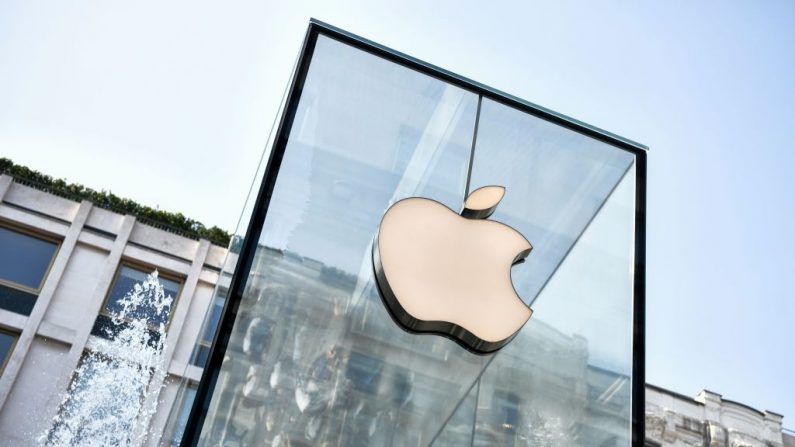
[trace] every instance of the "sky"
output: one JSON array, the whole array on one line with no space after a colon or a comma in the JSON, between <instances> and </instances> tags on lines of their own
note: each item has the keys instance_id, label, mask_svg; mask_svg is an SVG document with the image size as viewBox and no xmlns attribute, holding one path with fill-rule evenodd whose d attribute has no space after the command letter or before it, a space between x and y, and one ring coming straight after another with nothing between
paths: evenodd
<instances>
[{"instance_id":1,"label":"sky","mask_svg":"<svg viewBox=\"0 0 795 447\"><path fill-rule=\"evenodd\" d=\"M57 2L0 0L0 155L37 170L168 210L179 211L204 223L234 229L311 16L449 70L649 146L647 254L647 381L690 396L705 388L754 407L784 414L784 425L795 429L795 291L795 197L795 3L787 1L743 2L463 2L459 1L341 2L319 1L263 2Z\"/></svg>"}]
</instances>

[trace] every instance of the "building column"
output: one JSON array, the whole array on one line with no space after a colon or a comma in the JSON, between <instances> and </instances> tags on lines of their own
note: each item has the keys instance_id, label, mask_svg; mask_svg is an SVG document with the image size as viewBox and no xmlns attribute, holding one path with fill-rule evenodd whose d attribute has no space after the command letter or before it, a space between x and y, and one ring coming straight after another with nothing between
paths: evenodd
<instances>
[{"instance_id":1,"label":"building column","mask_svg":"<svg viewBox=\"0 0 795 447\"><path fill-rule=\"evenodd\" d=\"M73 252L80 234L92 208L92 203L84 199L80 205L76 214L58 250L51 268L46 278L42 289L17 341L12 354L7 362L4 373L0 379L0 412L3 407L11 390L44 316ZM0 179L0 196L2 196L2 179Z\"/></svg>"},{"instance_id":2,"label":"building column","mask_svg":"<svg viewBox=\"0 0 795 447\"><path fill-rule=\"evenodd\" d=\"M203 267L210 249L209 241L202 239L199 244L193 259L192 264L173 313L166 338L166 343L164 355L164 368L168 371L176 348L193 299ZM174 402L174 395L170 399L164 400L159 405L158 411L153 417L148 428L150 434L157 434L157 437L150 436L146 443L147 445L156 446L165 429L166 424ZM152 399L160 399L163 390L159 393L153 393ZM143 408L147 408L147 402Z\"/></svg>"},{"instance_id":3,"label":"building column","mask_svg":"<svg viewBox=\"0 0 795 447\"><path fill-rule=\"evenodd\" d=\"M179 341L186 318L199 281L200 276L210 248L210 241L202 239L199 244L181 294L181 296L177 303L170 323L166 341L165 353L166 365L168 366L173 356L174 351Z\"/></svg>"},{"instance_id":4,"label":"building column","mask_svg":"<svg viewBox=\"0 0 795 447\"><path fill-rule=\"evenodd\" d=\"M714 421L721 424L721 415L722 397L720 394L712 392L708 390L702 390L697 395L694 400L703 404L704 404L704 419L710 421Z\"/></svg>"},{"instance_id":5,"label":"building column","mask_svg":"<svg viewBox=\"0 0 795 447\"><path fill-rule=\"evenodd\" d=\"M67 390L74 371L77 369L97 315L115 275L125 247L128 241L136 220L134 216L126 215L117 234L111 250L105 262L105 266L97 279L97 284L91 296L86 300L84 310L85 319L77 328L70 350L64 359L60 373L53 375L58 382L57 393L50 397L46 409L50 412L48 421L56 415L63 395Z\"/></svg>"},{"instance_id":6,"label":"building column","mask_svg":"<svg viewBox=\"0 0 795 447\"><path fill-rule=\"evenodd\" d=\"M11 176L3 174L4 175L0 175L0 202L2 202L4 197L10 186L13 180Z\"/></svg>"},{"instance_id":7,"label":"building column","mask_svg":"<svg viewBox=\"0 0 795 447\"><path fill-rule=\"evenodd\" d=\"M764 414L763 438L770 446L782 446L784 441L782 435L783 423L783 416L777 413L765 409Z\"/></svg>"}]
</instances>

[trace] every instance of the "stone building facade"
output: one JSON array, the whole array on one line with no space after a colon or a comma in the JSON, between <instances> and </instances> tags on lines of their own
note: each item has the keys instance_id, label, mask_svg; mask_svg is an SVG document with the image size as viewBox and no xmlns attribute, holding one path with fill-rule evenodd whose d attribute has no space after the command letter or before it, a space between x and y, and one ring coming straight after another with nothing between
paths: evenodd
<instances>
[{"instance_id":1,"label":"stone building facade","mask_svg":"<svg viewBox=\"0 0 795 447\"><path fill-rule=\"evenodd\" d=\"M205 240L195 240L143 223L134 216L115 213L98 207L87 201L79 203L15 181L9 175L0 175L0 373L0 445L9 446L39 445L59 407L76 368L97 341L98 327L103 318L107 319L117 293L137 278L157 270L162 281L170 285L176 296L168 316L166 351L168 377L159 397L161 402L151 422L149 445L158 445L163 433L175 427L167 427L170 414L185 410L173 407L185 380L199 380L202 369L196 365L194 347L201 344L201 330L209 308L218 311L217 285L225 280L222 272L228 251Z\"/></svg>"},{"instance_id":2,"label":"stone building facade","mask_svg":"<svg viewBox=\"0 0 795 447\"><path fill-rule=\"evenodd\" d=\"M0 242L5 249L0 256L0 445L26 446L39 444L37 439L46 432L79 363L97 341L97 323L103 319L118 284L126 275L156 271L175 288L176 302L169 315L167 337L168 378L160 396L161 402L151 424L148 445L178 446L184 424L223 304L235 256L205 240L196 241L143 223L133 216L113 213L84 201L79 203L15 181L11 176L0 175ZM646 446L763 447L795 447L795 434L782 428L783 415L768 411L760 411L705 390L693 399L653 385L646 385ZM557 388L570 385L584 393L602 389L612 389L609 397L618 402L615 396L628 391L628 376L587 366L587 347L582 342L551 332L535 334L539 346L554 346L557 352L581 353L570 357L581 364L582 376ZM336 284L346 278L329 277L323 265L282 255L284 272L313 281L325 280ZM576 431L583 445L623 445L619 436L595 431L589 424L558 429ZM625 420L629 407L605 405L600 411L586 407L594 426L604 426L603 419ZM525 357L536 364L531 369L547 364L543 352ZM10 252L7 247L27 248L36 254ZM444 439L457 439L454 423ZM333 299L330 309L317 309L318 316L333 313ZM325 285L318 296L335 297ZM15 270L14 264L32 263ZM42 264L38 277L36 263ZM316 305L328 304L322 299Z\"/></svg>"},{"instance_id":3,"label":"stone building facade","mask_svg":"<svg viewBox=\"0 0 795 447\"><path fill-rule=\"evenodd\" d=\"M646 446L658 447L662 446L681 447L691 446L708 447L795 447L795 434L782 428L783 415L770 411L761 411L741 403L725 399L719 394L703 389L694 399L653 385L646 384Z\"/></svg>"}]
</instances>

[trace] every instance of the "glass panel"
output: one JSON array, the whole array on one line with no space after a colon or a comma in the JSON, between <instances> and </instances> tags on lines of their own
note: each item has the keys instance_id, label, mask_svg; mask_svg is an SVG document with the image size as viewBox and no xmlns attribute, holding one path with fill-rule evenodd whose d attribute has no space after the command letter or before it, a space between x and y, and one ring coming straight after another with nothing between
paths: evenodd
<instances>
[{"instance_id":1,"label":"glass panel","mask_svg":"<svg viewBox=\"0 0 795 447\"><path fill-rule=\"evenodd\" d=\"M463 199L477 100L475 95L321 36L314 52L257 251L201 437L200 445L236 444L315 445L427 445L475 380L488 358L470 354L443 337L410 335L398 328L390 318L373 285L371 243L382 215L392 202L420 194L459 210Z\"/></svg>"},{"instance_id":2,"label":"glass panel","mask_svg":"<svg viewBox=\"0 0 795 447\"><path fill-rule=\"evenodd\" d=\"M227 293L227 289L219 289L213 301L212 306L209 310L208 322L206 326L206 329L203 334L202 339L205 343L209 344L211 343L219 323L225 300Z\"/></svg>"},{"instance_id":3,"label":"glass panel","mask_svg":"<svg viewBox=\"0 0 795 447\"><path fill-rule=\"evenodd\" d=\"M17 339L17 335L1 330L0 331L0 374L1 374L12 352L15 345Z\"/></svg>"},{"instance_id":4,"label":"glass panel","mask_svg":"<svg viewBox=\"0 0 795 447\"><path fill-rule=\"evenodd\" d=\"M112 314L120 312L123 308L119 302L124 296L132 291L135 285L143 283L146 279L148 272L132 268L128 266L122 266L114 283L113 289L109 295L105 308L106 312ZM162 323L167 324L171 313L164 313L158 314L154 307L142 305L138 307L130 313L130 318L139 319L146 319L151 326L156 326ZM164 288L165 295L172 297L175 301L179 295L180 283L176 281L160 276L159 279Z\"/></svg>"},{"instance_id":5,"label":"glass panel","mask_svg":"<svg viewBox=\"0 0 795 447\"><path fill-rule=\"evenodd\" d=\"M456 410L437 437L432 442L432 447L452 447L469 446L472 442L472 437L474 433L473 426L475 422L478 387L479 384L476 383Z\"/></svg>"},{"instance_id":6,"label":"glass panel","mask_svg":"<svg viewBox=\"0 0 795 447\"><path fill-rule=\"evenodd\" d=\"M0 279L33 289L39 289L46 274L57 247L56 243L38 238L6 228L0 227Z\"/></svg>"},{"instance_id":7,"label":"glass panel","mask_svg":"<svg viewBox=\"0 0 795 447\"><path fill-rule=\"evenodd\" d=\"M535 303L535 314L513 342L495 356L476 356L441 336L406 334L391 320L373 284L371 244L383 212L395 201L412 196L428 196L458 211L463 201L478 99L473 94L320 35L288 135L281 136L287 145L258 245L222 364L198 445L429 445L591 445L589 439L621 445L629 438L634 220L634 156L630 153L487 99L483 99L470 190L493 184L508 188L492 219L512 225L535 245L526 262L512 269L514 287L527 304ZM472 384L486 368L483 378L473 394Z\"/></svg>"},{"instance_id":8,"label":"glass panel","mask_svg":"<svg viewBox=\"0 0 795 447\"><path fill-rule=\"evenodd\" d=\"M524 264L513 269L512 277L515 288L526 303L531 304L585 228L634 161L633 154L488 99L483 99L473 166L470 191L485 185L500 185L506 187L505 195L492 217L520 231L534 246Z\"/></svg>"},{"instance_id":9,"label":"glass panel","mask_svg":"<svg viewBox=\"0 0 795 447\"><path fill-rule=\"evenodd\" d=\"M498 354L481 379L475 445L538 446L628 446L630 442L631 414L632 328L635 174L632 167L536 300L534 315L515 339Z\"/></svg>"},{"instance_id":10,"label":"glass panel","mask_svg":"<svg viewBox=\"0 0 795 447\"><path fill-rule=\"evenodd\" d=\"M195 348L191 360L191 364L204 368L209 356L209 350L219 323L228 291L227 288L219 287L210 306L206 319L203 325L202 335Z\"/></svg>"},{"instance_id":11,"label":"glass panel","mask_svg":"<svg viewBox=\"0 0 795 447\"><path fill-rule=\"evenodd\" d=\"M25 315L30 315L37 299L37 295L36 294L20 290L16 288L7 286L0 284L0 308Z\"/></svg>"},{"instance_id":12,"label":"glass panel","mask_svg":"<svg viewBox=\"0 0 795 447\"><path fill-rule=\"evenodd\" d=\"M172 435L168 441L170 446L177 447L180 445L187 422L196 393L196 384L188 384L183 393L180 399L176 399L180 405L174 420L174 426Z\"/></svg>"},{"instance_id":13,"label":"glass panel","mask_svg":"<svg viewBox=\"0 0 795 447\"><path fill-rule=\"evenodd\" d=\"M204 368L209 358L211 351L211 345L197 344L194 349L193 357L191 363L191 364L199 367Z\"/></svg>"}]
</instances>

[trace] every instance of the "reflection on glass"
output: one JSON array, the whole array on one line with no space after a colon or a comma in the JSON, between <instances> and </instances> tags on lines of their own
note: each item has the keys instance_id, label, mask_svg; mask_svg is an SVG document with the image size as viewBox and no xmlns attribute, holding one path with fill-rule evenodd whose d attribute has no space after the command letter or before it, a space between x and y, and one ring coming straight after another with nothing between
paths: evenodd
<instances>
[{"instance_id":1,"label":"reflection on glass","mask_svg":"<svg viewBox=\"0 0 795 447\"><path fill-rule=\"evenodd\" d=\"M601 216L618 195L616 187L624 178L624 196L633 199L632 154L488 100L483 100L470 190L490 184L507 186L507 194L493 217L523 232L535 247L526 263L513 268L514 284L520 296L535 304L536 314L512 343L495 356L476 356L441 336L406 334L390 319L374 287L370 246L384 211L394 202L410 196L429 197L459 211L464 199L478 99L476 95L320 35L314 50L255 255L198 445L332 445L337 446L524 445L592 445L582 440L587 430L606 430L625 441L629 434L628 401L631 335L631 258L623 251L607 262L596 254L579 263L570 259L596 227L595 215ZM632 245L633 200L622 213L608 222L607 234L599 236L610 250ZM615 404L615 423L593 422L592 411L603 403ZM602 275L607 267L622 269L619 276Z\"/></svg>"},{"instance_id":2,"label":"reflection on glass","mask_svg":"<svg viewBox=\"0 0 795 447\"><path fill-rule=\"evenodd\" d=\"M184 387L178 402L179 406L174 408L170 417L172 426L166 430L167 437L161 444L177 447L180 445L189 416L193 402L195 398L197 388L195 383L189 383Z\"/></svg>"},{"instance_id":3,"label":"reflection on glass","mask_svg":"<svg viewBox=\"0 0 795 447\"><path fill-rule=\"evenodd\" d=\"M57 247L55 242L45 240L20 232L5 228L0 226L0 281L5 281L15 285L34 290L39 289L46 274Z\"/></svg>"},{"instance_id":4,"label":"reflection on glass","mask_svg":"<svg viewBox=\"0 0 795 447\"><path fill-rule=\"evenodd\" d=\"M204 368L209 357L210 350L216 331L218 327L228 291L226 287L218 287L209 309L204 323L201 336L196 345L191 358L191 364Z\"/></svg>"},{"instance_id":5,"label":"reflection on glass","mask_svg":"<svg viewBox=\"0 0 795 447\"><path fill-rule=\"evenodd\" d=\"M433 447L455 447L471 445L474 428L476 413L476 405L479 386L479 381L472 388L450 418L443 426L441 430L438 434L432 441ZM439 421L440 424L445 421Z\"/></svg>"},{"instance_id":6,"label":"reflection on glass","mask_svg":"<svg viewBox=\"0 0 795 447\"><path fill-rule=\"evenodd\" d=\"M404 332L392 322L374 288L369 247L384 211L400 198L421 195L459 209L463 200L477 101L477 96L321 36L317 44L278 177L262 236L199 444L236 443L264 443L274 445L424 445L439 428L439 419L451 413L477 376L487 359L466 353L450 340L433 336L416 336Z\"/></svg>"},{"instance_id":7,"label":"reflection on glass","mask_svg":"<svg viewBox=\"0 0 795 447\"><path fill-rule=\"evenodd\" d=\"M500 185L506 187L505 196L492 217L517 229L532 243L534 248L521 268L514 268L512 276L517 292L530 305L591 220L635 160L632 154L560 126L490 100L484 98L480 117L470 190L487 185Z\"/></svg>"},{"instance_id":8,"label":"reflection on glass","mask_svg":"<svg viewBox=\"0 0 795 447\"><path fill-rule=\"evenodd\" d=\"M91 334L97 336L109 339L115 338L125 325L113 324L112 315L118 315L123 309L123 305L119 302L132 290L145 281L149 272L128 266L123 264L118 272L105 304L96 319ZM156 329L161 324L168 326L170 315L170 310L173 306L166 312L158 312L153 303L149 305L145 303L127 313L129 320L138 319L146 320L152 330L151 335L154 344L159 337ZM181 284L174 280L161 276L157 278L163 286L166 297L172 297L175 301L179 294Z\"/></svg>"},{"instance_id":9,"label":"reflection on glass","mask_svg":"<svg viewBox=\"0 0 795 447\"><path fill-rule=\"evenodd\" d=\"M17 335L4 330L0 329L0 373L1 375L9 358L14 348L17 339Z\"/></svg>"},{"instance_id":10,"label":"reflection on glass","mask_svg":"<svg viewBox=\"0 0 795 447\"><path fill-rule=\"evenodd\" d=\"M120 302L135 286L144 282L150 272L148 272L127 266L122 266L117 276L103 311L108 314L116 314L122 311L122 306ZM152 326L157 326L161 324L167 324L169 317L169 313L162 312L158 313L153 304L151 305L141 305L128 315L132 319L144 319ZM176 300L180 287L180 283L162 276L157 277L164 288L165 297L170 297Z\"/></svg>"},{"instance_id":11,"label":"reflection on glass","mask_svg":"<svg viewBox=\"0 0 795 447\"><path fill-rule=\"evenodd\" d=\"M44 281L58 246L55 242L38 238L29 234L0 226L0 308L24 315L30 315L36 302L38 292Z\"/></svg>"},{"instance_id":12,"label":"reflection on glass","mask_svg":"<svg viewBox=\"0 0 795 447\"><path fill-rule=\"evenodd\" d=\"M567 257L536 302L536 313L517 337L496 356L479 381L477 397L477 415L468 419L475 422L473 446L630 446L631 390L631 315L633 276L634 206L634 170L631 169ZM448 443L450 428L446 426L433 446L465 445L470 442ZM462 427L456 431L463 434L466 430ZM473 410L464 409L466 415Z\"/></svg>"}]
</instances>

